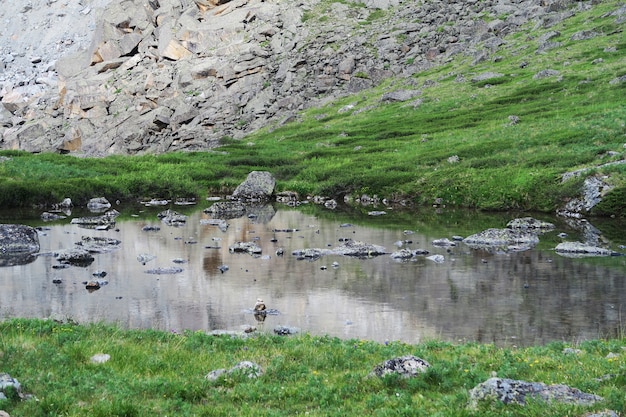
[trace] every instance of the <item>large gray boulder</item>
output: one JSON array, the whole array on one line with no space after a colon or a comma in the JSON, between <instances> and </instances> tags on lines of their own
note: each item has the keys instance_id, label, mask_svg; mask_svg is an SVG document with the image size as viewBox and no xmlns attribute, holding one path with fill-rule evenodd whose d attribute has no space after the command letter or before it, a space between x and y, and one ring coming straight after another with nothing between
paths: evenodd
<instances>
[{"instance_id":1,"label":"large gray boulder","mask_svg":"<svg viewBox=\"0 0 626 417\"><path fill-rule=\"evenodd\" d=\"M600 396L583 392L575 388L560 384L556 385L547 385L543 383L535 382L531 382L493 377L473 388L470 392L470 402L474 407L478 401L489 400L498 400L506 404L518 404L525 405L527 399L532 398L549 402L557 402L581 405L590 405L603 400Z\"/></svg>"},{"instance_id":2,"label":"large gray boulder","mask_svg":"<svg viewBox=\"0 0 626 417\"><path fill-rule=\"evenodd\" d=\"M247 177L245 181L240 184L235 190L232 195L232 199L247 201L266 201L270 199L274 192L276 181L273 175L266 171L252 171Z\"/></svg>"},{"instance_id":3,"label":"large gray boulder","mask_svg":"<svg viewBox=\"0 0 626 417\"><path fill-rule=\"evenodd\" d=\"M37 231L33 228L25 225L7 224L0 224L0 255L27 254L38 252L40 247Z\"/></svg>"}]
</instances>

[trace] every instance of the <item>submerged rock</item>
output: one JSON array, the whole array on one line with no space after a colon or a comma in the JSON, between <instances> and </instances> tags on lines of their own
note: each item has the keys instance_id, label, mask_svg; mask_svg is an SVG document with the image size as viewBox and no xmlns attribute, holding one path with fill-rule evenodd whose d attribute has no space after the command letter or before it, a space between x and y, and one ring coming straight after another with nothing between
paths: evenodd
<instances>
[{"instance_id":1,"label":"submerged rock","mask_svg":"<svg viewBox=\"0 0 626 417\"><path fill-rule=\"evenodd\" d=\"M82 217L74 218L71 220L71 224L75 224L83 227L90 228L99 228L104 227L109 228L115 226L115 219L121 214L116 210L111 210L100 216Z\"/></svg>"},{"instance_id":2,"label":"submerged rock","mask_svg":"<svg viewBox=\"0 0 626 417\"><path fill-rule=\"evenodd\" d=\"M55 257L60 263L73 265L85 267L91 264L94 260L94 258L88 250L81 248L77 247L73 248L62 250L55 253Z\"/></svg>"},{"instance_id":3,"label":"submerged rock","mask_svg":"<svg viewBox=\"0 0 626 417\"><path fill-rule=\"evenodd\" d=\"M549 402L557 402L581 405L590 405L603 400L603 398L593 394L585 393L577 389L564 385L547 385L543 383L531 382L493 377L473 388L470 392L470 400L472 405L476 406L478 401L487 400L498 400L506 404L514 403L524 405L529 397Z\"/></svg>"},{"instance_id":4,"label":"submerged rock","mask_svg":"<svg viewBox=\"0 0 626 417\"><path fill-rule=\"evenodd\" d=\"M180 226L185 224L187 220L187 216L179 213L175 211L169 209L159 213L157 216L163 223L169 226L173 226L175 227Z\"/></svg>"},{"instance_id":5,"label":"submerged rock","mask_svg":"<svg viewBox=\"0 0 626 417\"><path fill-rule=\"evenodd\" d=\"M248 253L253 255L262 253L262 248L253 242L237 242L229 247L229 252L234 253Z\"/></svg>"},{"instance_id":6,"label":"submerged rock","mask_svg":"<svg viewBox=\"0 0 626 417\"><path fill-rule=\"evenodd\" d=\"M208 214L210 214L219 219L231 219L241 217L245 215L246 211L246 205L239 201L221 201L215 203L203 211Z\"/></svg>"},{"instance_id":7,"label":"submerged rock","mask_svg":"<svg viewBox=\"0 0 626 417\"><path fill-rule=\"evenodd\" d=\"M173 267L163 267L155 268L144 271L145 273L150 274L160 275L175 274L179 273L183 271L183 268L177 267L171 266Z\"/></svg>"},{"instance_id":8,"label":"submerged rock","mask_svg":"<svg viewBox=\"0 0 626 417\"><path fill-rule=\"evenodd\" d=\"M105 237L99 237L83 236L80 241L75 243L75 245L84 249L92 253L104 253L118 248L121 243L121 241L117 239Z\"/></svg>"}]
</instances>

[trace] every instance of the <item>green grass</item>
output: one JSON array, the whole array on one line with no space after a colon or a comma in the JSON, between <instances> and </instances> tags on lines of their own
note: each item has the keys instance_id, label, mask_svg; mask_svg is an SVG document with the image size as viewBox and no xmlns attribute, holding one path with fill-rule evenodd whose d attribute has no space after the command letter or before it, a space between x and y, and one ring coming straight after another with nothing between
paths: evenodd
<instances>
[{"instance_id":1,"label":"green grass","mask_svg":"<svg viewBox=\"0 0 626 417\"><path fill-rule=\"evenodd\" d=\"M577 355L564 355L563 349L571 345L562 343L519 349L473 344L457 345L436 340L414 345L393 342L386 344L364 341L302 335L294 337L260 336L246 339L210 336L198 331L179 334L148 330L126 330L103 324L77 325L46 320L12 319L0 323L0 372L8 373L22 384L22 392L36 397L25 401L12 394L0 406L12 416L138 416L153 415L216 416L282 416L293 415L330 416L498 416L509 415L542 416L581 415L587 411L608 409L623 411L626 406L626 339L586 341L574 346L583 352ZM501 377L567 385L603 396L606 400L591 407L530 402L526 407L496 403L480 404L477 410L468 407L469 390L494 374ZM411 353L428 361L432 366L423 376L408 380L392 377L380 378L367 376L375 366L385 360ZM256 380L235 374L221 377L212 383L203 377L212 370L231 367L243 360L256 361L266 372ZM98 353L108 353L112 358L104 364L92 364L89 358ZM606 358L610 352L618 354L616 358Z\"/></svg>"},{"instance_id":2,"label":"green grass","mask_svg":"<svg viewBox=\"0 0 626 417\"><path fill-rule=\"evenodd\" d=\"M6 151L0 153L14 158L0 164L0 207L21 206L53 202L69 196L78 203L98 194L123 201L146 197L204 196L208 193L229 193L252 170L269 170L278 179L278 190L293 190L302 194L338 197L365 193L430 205L435 198L442 198L445 205L493 210L523 210L552 211L578 193L582 178L561 184L561 175L574 169L591 168L623 158L626 129L626 83L610 84L610 80L626 74L623 26L618 26L606 13L617 9L618 1L597 3L592 10L579 12L550 29L537 29L532 25L510 36L495 54L500 60L472 65L470 58L460 54L445 64L417 74L411 79L390 79L375 88L333 101L324 107L305 110L296 122L259 131L241 141L224 138L219 152L201 152L94 159L60 155L32 155ZM607 181L616 187L596 213L602 215L625 215L623 200L626 175L624 166L592 170L589 175L609 175ZM380 99L385 92L403 88L422 89L421 106L408 106L404 103L383 103ZM537 39L548 30L559 30L562 47L537 54ZM585 41L570 41L571 35L583 29L596 31L602 35ZM488 70L505 75L487 82L471 83L471 78ZM559 70L560 76L535 80L533 75L546 68ZM512 125L508 116L519 116L519 123ZM339 111L348 104L355 105L351 111ZM451 156L459 156L456 163L447 162ZM618 52L605 52L606 47L615 47ZM385 19L388 13L381 13L377 20Z\"/></svg>"}]
</instances>

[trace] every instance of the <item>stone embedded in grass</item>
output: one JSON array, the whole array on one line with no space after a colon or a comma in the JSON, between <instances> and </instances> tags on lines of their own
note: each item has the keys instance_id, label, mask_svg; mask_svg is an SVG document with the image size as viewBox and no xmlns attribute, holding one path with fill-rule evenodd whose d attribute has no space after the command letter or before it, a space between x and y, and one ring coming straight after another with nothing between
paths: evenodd
<instances>
[{"instance_id":1,"label":"stone embedded in grass","mask_svg":"<svg viewBox=\"0 0 626 417\"><path fill-rule=\"evenodd\" d=\"M90 359L91 362L95 364L101 364L107 362L112 357L108 354L103 353L100 353L93 355Z\"/></svg>"},{"instance_id":2,"label":"stone embedded in grass","mask_svg":"<svg viewBox=\"0 0 626 417\"><path fill-rule=\"evenodd\" d=\"M8 389L13 389L19 393L21 389L21 385L18 380L12 377L6 373L0 373L0 400L5 400L8 398L5 394Z\"/></svg>"},{"instance_id":3,"label":"stone embedded in grass","mask_svg":"<svg viewBox=\"0 0 626 417\"><path fill-rule=\"evenodd\" d=\"M381 377L392 374L396 374L405 378L414 377L427 371L427 370L431 365L426 361L418 357L410 355L394 358L387 360L376 366L370 375L373 375Z\"/></svg>"},{"instance_id":4,"label":"stone embedded in grass","mask_svg":"<svg viewBox=\"0 0 626 417\"><path fill-rule=\"evenodd\" d=\"M476 407L478 401L487 400L498 400L506 404L516 404L525 405L527 399L532 398L542 400L548 402L557 402L581 405L591 405L604 399L594 394L585 393L575 388L560 384L556 385L547 385L543 383L508 379L504 379L493 377L473 388L470 392L470 402L471 406Z\"/></svg>"},{"instance_id":5,"label":"stone embedded in grass","mask_svg":"<svg viewBox=\"0 0 626 417\"><path fill-rule=\"evenodd\" d=\"M233 367L228 370L224 369L220 369L214 370L208 373L205 378L210 381L215 381L219 379L223 375L233 375L240 374L245 376L251 379L260 377L264 372L262 368L257 364L253 362L249 361L242 361L237 364Z\"/></svg>"}]
</instances>

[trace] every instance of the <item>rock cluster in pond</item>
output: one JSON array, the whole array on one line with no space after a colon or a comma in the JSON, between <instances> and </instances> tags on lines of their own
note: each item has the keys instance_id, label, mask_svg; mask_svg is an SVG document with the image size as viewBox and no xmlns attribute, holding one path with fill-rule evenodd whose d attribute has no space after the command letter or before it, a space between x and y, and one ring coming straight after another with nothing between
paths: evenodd
<instances>
[{"instance_id":1,"label":"rock cluster in pond","mask_svg":"<svg viewBox=\"0 0 626 417\"><path fill-rule=\"evenodd\" d=\"M334 2L323 12L317 0L291 1L235 0L126 1L94 0L67 3L38 0L14 0L13 7L0 9L5 30L0 35L0 45L12 45L0 50L0 128L0 147L34 152L54 151L95 155L148 153L214 148L224 136L237 139L264 126L295 120L299 110L371 87L390 77L402 77L413 85L413 75L462 54L475 63L493 59L506 36L531 23L548 28L574 15L576 10L594 5L566 0L535 1L403 2L392 0L369 0L356 7L350 3ZM404 92L390 92L383 97L385 101L419 101L420 88L410 84ZM561 47L547 40L537 48ZM570 40L582 43L586 33Z\"/></svg>"}]
</instances>

